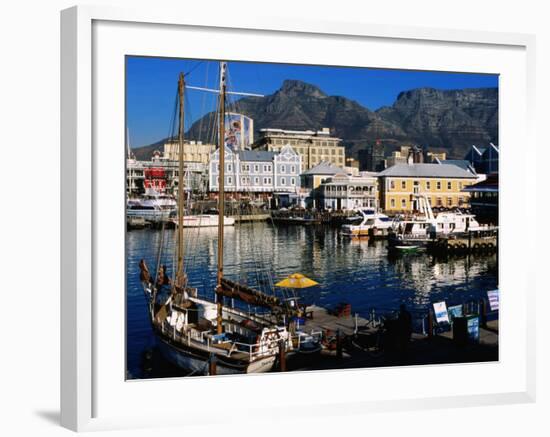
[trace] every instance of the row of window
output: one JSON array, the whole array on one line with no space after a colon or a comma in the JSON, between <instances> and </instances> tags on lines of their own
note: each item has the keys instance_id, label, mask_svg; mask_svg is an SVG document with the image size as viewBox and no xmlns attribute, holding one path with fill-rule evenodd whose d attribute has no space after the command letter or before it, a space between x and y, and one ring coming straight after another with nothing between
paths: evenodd
<instances>
[{"instance_id":1,"label":"row of window","mask_svg":"<svg viewBox=\"0 0 550 437\"><path fill-rule=\"evenodd\" d=\"M350 186L349 189L350 193L352 191L358 192L359 191L368 192L372 193L374 190L374 186ZM327 185L325 188L326 191L348 191L348 186L344 185Z\"/></svg>"},{"instance_id":2,"label":"row of window","mask_svg":"<svg viewBox=\"0 0 550 437\"><path fill-rule=\"evenodd\" d=\"M189 161L204 162L208 162L208 161L210 157L210 153L184 153L184 161L189 162Z\"/></svg>"},{"instance_id":3,"label":"row of window","mask_svg":"<svg viewBox=\"0 0 550 437\"><path fill-rule=\"evenodd\" d=\"M241 164L241 171L250 173L252 168L254 173L259 173L261 167L264 173L272 172L272 164L263 164L263 166L259 164L252 165L248 164ZM286 173L287 169L287 165L280 165L280 173ZM292 164L289 168L291 174L296 173L296 166ZM233 171L233 164L227 164L226 167L227 171L229 172ZM218 173L220 168L218 163L217 168Z\"/></svg>"},{"instance_id":4,"label":"row of window","mask_svg":"<svg viewBox=\"0 0 550 437\"><path fill-rule=\"evenodd\" d=\"M443 186L443 182L438 180L439 181L435 181L435 186L436 190L441 190ZM425 181L425 190L432 190L432 181ZM396 187L396 181L390 179L390 189L394 190ZM407 187L407 181L403 180L401 182L401 189L406 191ZM447 190L452 190L452 181L447 181L446 184ZM458 190L462 190L463 186L463 182L458 180ZM414 188L420 188L420 184L419 181L414 181Z\"/></svg>"},{"instance_id":5,"label":"row of window","mask_svg":"<svg viewBox=\"0 0 550 437\"><path fill-rule=\"evenodd\" d=\"M292 146L296 146L304 143L304 141L300 140L275 139L273 144L280 145L284 145L282 146L289 144ZM322 147L328 147L337 144L330 144L332 143L336 143L339 141L335 140L333 141L313 141L312 144L313 146Z\"/></svg>"},{"instance_id":6,"label":"row of window","mask_svg":"<svg viewBox=\"0 0 550 437\"><path fill-rule=\"evenodd\" d=\"M312 167L318 164L322 161L326 161L328 159L321 157L318 159L312 159L310 163L311 168ZM331 162L335 164L343 165L344 163L344 159L342 158L333 158L335 159L330 159L329 162Z\"/></svg>"},{"instance_id":7,"label":"row of window","mask_svg":"<svg viewBox=\"0 0 550 437\"><path fill-rule=\"evenodd\" d=\"M252 167L254 173L259 173L260 169L260 165L256 163L253 167L249 164L241 164L241 172L251 172ZM263 165L263 172L271 172L272 168L271 164L266 164L268 165ZM287 167L286 165L280 165L280 173L286 173ZM291 164L290 169L290 173L296 173L296 166ZM232 167L230 163L228 166L228 171L232 171Z\"/></svg>"},{"instance_id":8,"label":"row of window","mask_svg":"<svg viewBox=\"0 0 550 437\"><path fill-rule=\"evenodd\" d=\"M453 197L447 197L445 203L442 197L436 197L435 200L435 206L440 207L444 206L449 207L453 206ZM400 203L402 209L407 209L407 199L402 198ZM390 198L390 208L396 208L397 202L395 198ZM458 205L462 205L465 199L462 197L458 197ZM434 202L431 197L428 197L428 203L432 206L434 206Z\"/></svg>"},{"instance_id":9,"label":"row of window","mask_svg":"<svg viewBox=\"0 0 550 437\"><path fill-rule=\"evenodd\" d=\"M334 155L344 156L344 149L340 148L322 149L302 147L296 147L294 150L299 154L303 155L307 154L309 149L311 151L311 155L323 155L330 156L328 155L336 156ZM273 147L273 151L280 151L282 147Z\"/></svg>"},{"instance_id":10,"label":"row of window","mask_svg":"<svg viewBox=\"0 0 550 437\"><path fill-rule=\"evenodd\" d=\"M241 179L241 185L251 185L252 178L244 175ZM263 177L263 185L272 185L272 177ZM260 177L254 177L253 181L253 185L260 185ZM287 180L284 176L280 179L281 185L286 186L287 184ZM291 186L296 186L296 178L292 177L289 180ZM227 178L227 184L229 185L233 184L233 177L229 176ZM219 184L219 176L216 179L218 186Z\"/></svg>"}]
</instances>

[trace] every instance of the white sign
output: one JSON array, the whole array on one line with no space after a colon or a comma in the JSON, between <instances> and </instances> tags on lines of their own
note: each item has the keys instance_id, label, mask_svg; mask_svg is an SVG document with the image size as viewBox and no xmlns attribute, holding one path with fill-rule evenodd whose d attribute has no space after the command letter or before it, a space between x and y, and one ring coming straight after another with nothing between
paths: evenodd
<instances>
[{"instance_id":1,"label":"white sign","mask_svg":"<svg viewBox=\"0 0 550 437\"><path fill-rule=\"evenodd\" d=\"M487 291L487 294L491 311L495 311L499 310L499 290L497 289L495 290L491 290Z\"/></svg>"},{"instance_id":2,"label":"white sign","mask_svg":"<svg viewBox=\"0 0 550 437\"><path fill-rule=\"evenodd\" d=\"M443 302L433 303L434 312L437 323L449 323L448 311L447 310L446 304L443 300Z\"/></svg>"}]
</instances>

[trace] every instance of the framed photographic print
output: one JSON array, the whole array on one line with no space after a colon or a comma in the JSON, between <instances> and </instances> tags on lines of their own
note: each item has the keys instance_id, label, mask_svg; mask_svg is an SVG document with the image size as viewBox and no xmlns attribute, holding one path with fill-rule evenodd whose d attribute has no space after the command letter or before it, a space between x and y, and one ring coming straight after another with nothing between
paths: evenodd
<instances>
[{"instance_id":1,"label":"framed photographic print","mask_svg":"<svg viewBox=\"0 0 550 437\"><path fill-rule=\"evenodd\" d=\"M531 36L349 24L241 18L229 29L223 16L199 17L76 6L62 12L62 425L77 430L165 424L186 425L235 422L244 409L260 422L281 417L414 408L531 401L534 396L533 317L528 260L515 254L529 252L531 243L517 234L517 211L532 216L533 178L524 165L535 152L530 125L532 117L534 44ZM512 155L510 145L524 143L523 153ZM222 409L203 408L215 397Z\"/></svg>"}]
</instances>

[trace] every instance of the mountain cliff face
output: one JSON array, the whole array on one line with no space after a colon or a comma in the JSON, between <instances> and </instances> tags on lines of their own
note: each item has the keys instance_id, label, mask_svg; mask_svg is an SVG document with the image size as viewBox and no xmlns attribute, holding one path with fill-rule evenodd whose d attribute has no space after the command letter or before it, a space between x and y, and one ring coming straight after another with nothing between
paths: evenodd
<instances>
[{"instance_id":1,"label":"mountain cliff face","mask_svg":"<svg viewBox=\"0 0 550 437\"><path fill-rule=\"evenodd\" d=\"M498 88L451 90L439 90L427 88L416 89L400 93L393 105L372 112L355 101L339 96L328 96L316 86L296 80L286 80L278 91L265 97L249 97L238 100L231 110L242 113L254 119L255 129L274 128L293 130L319 130L323 127L329 127L332 134L342 139L348 151L352 155L377 139L394 146L413 143L423 146L430 150L447 151L449 158L462 158L470 144L486 145L490 142L498 144ZM209 113L193 124L186 136L191 139L207 139L213 135L206 130L212 125L213 113Z\"/></svg>"},{"instance_id":2,"label":"mountain cliff face","mask_svg":"<svg viewBox=\"0 0 550 437\"><path fill-rule=\"evenodd\" d=\"M378 115L399 125L405 131L409 141L422 145L447 151L451 157L463 157L468 147L473 144L486 145L490 142L498 144L498 88L490 88L454 90L439 90L428 88L422 88L400 93L395 103L390 107L385 107L377 110Z\"/></svg>"}]
</instances>

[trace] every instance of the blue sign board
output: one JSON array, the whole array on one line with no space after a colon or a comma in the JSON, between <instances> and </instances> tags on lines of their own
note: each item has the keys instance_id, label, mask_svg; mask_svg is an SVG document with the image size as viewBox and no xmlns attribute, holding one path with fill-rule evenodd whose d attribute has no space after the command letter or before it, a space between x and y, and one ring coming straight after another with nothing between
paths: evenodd
<instances>
[{"instance_id":1,"label":"blue sign board","mask_svg":"<svg viewBox=\"0 0 550 437\"><path fill-rule=\"evenodd\" d=\"M480 327L479 321L479 317L475 316L476 317L468 317L467 322L467 330L468 340L472 342L477 342L479 341Z\"/></svg>"},{"instance_id":2,"label":"blue sign board","mask_svg":"<svg viewBox=\"0 0 550 437\"><path fill-rule=\"evenodd\" d=\"M448 308L448 312L451 323L452 323L453 319L457 317L462 317L463 315L462 305L456 305L454 306L449 306Z\"/></svg>"}]
</instances>

